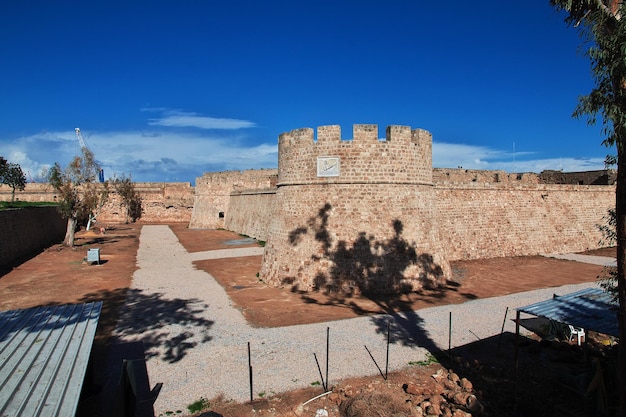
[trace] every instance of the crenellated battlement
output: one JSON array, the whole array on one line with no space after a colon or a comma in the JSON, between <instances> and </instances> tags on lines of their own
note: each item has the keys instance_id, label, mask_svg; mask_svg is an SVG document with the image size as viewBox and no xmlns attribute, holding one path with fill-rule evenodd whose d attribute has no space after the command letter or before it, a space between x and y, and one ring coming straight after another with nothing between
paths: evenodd
<instances>
[{"instance_id":1,"label":"crenellated battlement","mask_svg":"<svg viewBox=\"0 0 626 417\"><path fill-rule=\"evenodd\" d=\"M421 129L417 129L411 130L411 126L395 125L387 126L386 133L384 138L379 138L378 125L372 124L353 124L353 130L352 139L343 140L341 136L341 127L338 125L331 125L319 126L316 131L311 128L302 128L283 133L279 137L279 145L290 146L306 146L314 144L322 144L334 142L342 144L358 142L362 142L374 143L378 142L385 144L390 142L397 143L417 143L421 141L432 141L432 135L427 130Z\"/></svg>"},{"instance_id":2,"label":"crenellated battlement","mask_svg":"<svg viewBox=\"0 0 626 417\"><path fill-rule=\"evenodd\" d=\"M284 133L279 137L279 163L278 186L311 184L348 183L408 183L432 185L432 135L428 131L421 129L412 130L409 126L392 125L387 127L384 139L379 138L378 126L374 124L354 124L353 129L353 139L342 141L340 125L318 126L315 139L314 130L310 128L303 128Z\"/></svg>"}]
</instances>

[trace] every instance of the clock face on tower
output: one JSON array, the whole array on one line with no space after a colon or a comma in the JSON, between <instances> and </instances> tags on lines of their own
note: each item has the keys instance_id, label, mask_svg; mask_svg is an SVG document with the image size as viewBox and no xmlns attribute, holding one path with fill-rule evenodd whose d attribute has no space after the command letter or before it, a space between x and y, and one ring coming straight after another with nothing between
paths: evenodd
<instances>
[{"instance_id":1,"label":"clock face on tower","mask_svg":"<svg viewBox=\"0 0 626 417\"><path fill-rule=\"evenodd\" d=\"M317 177L335 177L340 175L339 167L340 167L340 157L317 157Z\"/></svg>"}]
</instances>

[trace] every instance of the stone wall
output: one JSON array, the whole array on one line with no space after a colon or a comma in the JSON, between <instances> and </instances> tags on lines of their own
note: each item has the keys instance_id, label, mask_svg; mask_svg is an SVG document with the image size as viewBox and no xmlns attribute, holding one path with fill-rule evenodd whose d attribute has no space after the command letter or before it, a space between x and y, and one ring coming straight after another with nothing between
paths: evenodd
<instances>
[{"instance_id":1,"label":"stone wall","mask_svg":"<svg viewBox=\"0 0 626 417\"><path fill-rule=\"evenodd\" d=\"M191 218L191 214L193 210L194 194L194 188L188 183L136 183L135 188L141 197L143 213L140 221L148 223L164 223L181 222L188 223ZM111 192L109 196L109 200L98 217L98 221L103 224L110 223L122 223L126 221L124 208L121 207L119 197L115 192Z\"/></svg>"},{"instance_id":2,"label":"stone wall","mask_svg":"<svg viewBox=\"0 0 626 417\"><path fill-rule=\"evenodd\" d=\"M152 223L185 222L189 222L193 208L194 196L194 188L188 183L135 183L136 189L142 199L143 216L140 221ZM39 202L57 202L58 198L54 190L49 184L41 183L27 183L24 191L16 191L15 199L20 201ZM98 217L98 221L102 224L113 223L122 223L126 221L124 209L120 207L120 197L110 188L109 200ZM0 201L11 201L11 188L2 184L0 188Z\"/></svg>"},{"instance_id":3,"label":"stone wall","mask_svg":"<svg viewBox=\"0 0 626 417\"><path fill-rule=\"evenodd\" d=\"M435 168L433 171L433 183L438 185L453 184L461 184L484 183L490 184L495 183L518 184L539 184L541 181L538 174L532 173L509 173L499 170L475 170L461 169Z\"/></svg>"},{"instance_id":4,"label":"stone wall","mask_svg":"<svg viewBox=\"0 0 626 417\"><path fill-rule=\"evenodd\" d=\"M614 185L616 180L616 171L608 169L602 170L579 172L566 172L550 170L546 170L539 173L507 173L504 171L493 170L489 171L483 170L478 170L439 168L433 169L433 180L435 184L476 183L500 183L523 184L559 184L582 185Z\"/></svg>"},{"instance_id":5,"label":"stone wall","mask_svg":"<svg viewBox=\"0 0 626 417\"><path fill-rule=\"evenodd\" d=\"M588 185L612 185L616 183L617 175L616 170L606 170L577 172L566 172L550 170L546 170L537 175L542 183L551 184L565 184Z\"/></svg>"},{"instance_id":6,"label":"stone wall","mask_svg":"<svg viewBox=\"0 0 626 417\"><path fill-rule=\"evenodd\" d=\"M224 229L231 198L231 193L243 190L251 190L266 189L275 186L277 171L272 169L258 170L232 171L223 172L205 173L202 177L196 178L194 207L189 226L194 229ZM235 215L232 217L235 225L248 223L233 218L242 216ZM250 236L256 233L252 230L246 230L245 234ZM251 208L245 208L243 204L236 207L243 208L247 214ZM261 217L266 216L261 213Z\"/></svg>"},{"instance_id":7,"label":"stone wall","mask_svg":"<svg viewBox=\"0 0 626 417\"><path fill-rule=\"evenodd\" d=\"M34 207L30 208L4 210L0 211L0 273L24 259L33 256L43 249L55 243L61 242L65 235L67 222L61 216L55 207Z\"/></svg>"},{"instance_id":8,"label":"stone wall","mask_svg":"<svg viewBox=\"0 0 626 417\"><path fill-rule=\"evenodd\" d=\"M490 183L472 183L462 184L436 184L434 192L442 240L449 260L469 259L574 252L598 248L602 237L597 226L606 222L603 218L609 209L615 206L615 186Z\"/></svg>"},{"instance_id":9,"label":"stone wall","mask_svg":"<svg viewBox=\"0 0 626 417\"><path fill-rule=\"evenodd\" d=\"M610 185L586 185L542 184L538 173L509 174L502 171L471 171L451 169L433 169L434 197L437 220L446 255L449 260L472 259L582 251L600 247L599 241L602 237L597 226L606 222L604 217L609 209L615 206L615 187ZM225 228L266 241L270 215L275 209L271 208L277 189L234 192L230 197ZM319 205L324 196L318 195L311 204ZM386 206L392 206L394 199L385 198ZM306 224L307 218L302 216L301 223ZM606 175L600 172L596 178Z\"/></svg>"},{"instance_id":10,"label":"stone wall","mask_svg":"<svg viewBox=\"0 0 626 417\"><path fill-rule=\"evenodd\" d=\"M233 192L230 196L225 217L225 228L253 238L262 241L267 240L267 233L272 215L274 212L274 204L276 191L275 187L270 189L241 191Z\"/></svg>"}]
</instances>

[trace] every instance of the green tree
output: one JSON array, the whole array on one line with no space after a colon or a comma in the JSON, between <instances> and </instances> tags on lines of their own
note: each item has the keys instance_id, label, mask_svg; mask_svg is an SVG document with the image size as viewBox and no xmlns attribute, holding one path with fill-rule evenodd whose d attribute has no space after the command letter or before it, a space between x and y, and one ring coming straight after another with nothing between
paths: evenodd
<instances>
[{"instance_id":1,"label":"green tree","mask_svg":"<svg viewBox=\"0 0 626 417\"><path fill-rule=\"evenodd\" d=\"M614 209L609 209L603 219L606 222L597 226L602 235L602 239L599 243L603 246L615 246L617 242L616 229L616 214ZM602 273L598 277L600 286L613 296L616 301L618 296L617 281L617 266L604 266Z\"/></svg>"},{"instance_id":2,"label":"green tree","mask_svg":"<svg viewBox=\"0 0 626 417\"><path fill-rule=\"evenodd\" d=\"M5 174L7 167L8 162L4 157L0 156L0 178L3 178Z\"/></svg>"},{"instance_id":3,"label":"green tree","mask_svg":"<svg viewBox=\"0 0 626 417\"><path fill-rule=\"evenodd\" d=\"M74 247L75 234L79 221L93 220L108 198L108 183L98 184L97 180L100 169L99 164L95 161L93 153L83 146L81 156L76 156L64 170L57 162L48 172L48 181L60 196L59 203L59 210L68 220L64 244L70 247Z\"/></svg>"},{"instance_id":4,"label":"green tree","mask_svg":"<svg viewBox=\"0 0 626 417\"><path fill-rule=\"evenodd\" d=\"M15 200L15 193L16 189L22 191L25 189L26 181L26 177L21 168L20 165L13 163L8 163L4 174L2 179L2 183L6 184L12 188L12 197L11 201L14 202Z\"/></svg>"},{"instance_id":5,"label":"green tree","mask_svg":"<svg viewBox=\"0 0 626 417\"><path fill-rule=\"evenodd\" d=\"M590 59L595 84L590 93L580 98L579 103L574 112L574 117L586 117L589 124L595 124L599 115L605 136L604 145L616 147L617 176L615 218L615 226L617 245L617 266L616 281L617 287L619 335L618 360L619 392L623 394L626 390L626 198L626 23L622 17L626 11L626 5L620 0L550 0L550 4L566 13L565 21L579 30L588 47L586 53ZM626 417L626 395L620 395L620 415Z\"/></svg>"},{"instance_id":6,"label":"green tree","mask_svg":"<svg viewBox=\"0 0 626 417\"><path fill-rule=\"evenodd\" d=\"M9 162L4 158L0 156L0 183L5 184L12 188L12 197L11 201L14 202L16 189L22 191L25 189L26 181L26 177L21 168L19 164Z\"/></svg>"},{"instance_id":7,"label":"green tree","mask_svg":"<svg viewBox=\"0 0 626 417\"><path fill-rule=\"evenodd\" d=\"M114 189L121 199L120 205L125 209L125 223L134 222L141 218L143 212L142 205L142 198L136 190L135 185L130 177L125 177L123 174L120 178L116 177L112 182Z\"/></svg>"}]
</instances>

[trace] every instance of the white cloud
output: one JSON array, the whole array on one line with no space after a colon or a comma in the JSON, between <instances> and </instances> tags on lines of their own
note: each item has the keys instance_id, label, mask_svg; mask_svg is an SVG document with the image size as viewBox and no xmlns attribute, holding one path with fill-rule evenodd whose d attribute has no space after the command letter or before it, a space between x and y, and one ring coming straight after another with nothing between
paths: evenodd
<instances>
[{"instance_id":1,"label":"white cloud","mask_svg":"<svg viewBox=\"0 0 626 417\"><path fill-rule=\"evenodd\" d=\"M277 145L266 143L250 146L244 145L246 136L230 132L222 135L216 134L207 134L206 130L196 133L171 131L163 128L155 128L145 131L82 132L86 135L88 145L103 168L107 178L120 174L131 175L135 181L184 181L193 182L205 172L216 171L264 168L273 168L277 166ZM19 163L23 170L35 178L43 167L49 167L58 161L64 167L76 155L80 154L80 146L73 130L64 132L48 132L3 141L1 154L9 161Z\"/></svg>"},{"instance_id":2,"label":"white cloud","mask_svg":"<svg viewBox=\"0 0 626 417\"><path fill-rule=\"evenodd\" d=\"M533 158L533 152L519 152L515 153L482 146L433 142L433 166L439 168L456 168L488 170L502 170L508 172L534 172L539 173L545 170L562 170L566 172L572 172L596 170L604 169L604 158L597 157L593 158Z\"/></svg>"},{"instance_id":3,"label":"white cloud","mask_svg":"<svg viewBox=\"0 0 626 417\"><path fill-rule=\"evenodd\" d=\"M205 172L267 168L275 168L278 163L277 138L267 138L267 142L247 145L252 139L241 131L178 130L155 125L145 130L93 132L85 129L84 133L88 145L104 169L106 178L121 174L130 175L136 181L186 181L192 183ZM547 169L570 171L579 171L603 169L604 158L534 158L532 153L517 153L481 146L433 142L433 166L444 168L456 168L460 166L467 169L502 170L509 172L540 172ZM0 154L10 161L18 163L29 178L36 178L43 168L49 167L58 161L64 167L76 155L80 154L80 146L73 129L59 132L45 132L17 138L3 140Z\"/></svg>"},{"instance_id":4,"label":"white cloud","mask_svg":"<svg viewBox=\"0 0 626 417\"><path fill-rule=\"evenodd\" d=\"M172 110L155 109L163 112L162 116L158 118L153 118L149 120L149 125L155 126L176 127L191 127L203 129L212 129L231 130L256 127L255 123L246 120L227 118L217 118L197 115L197 113ZM145 109L145 111L156 111L153 109Z\"/></svg>"},{"instance_id":5,"label":"white cloud","mask_svg":"<svg viewBox=\"0 0 626 417\"><path fill-rule=\"evenodd\" d=\"M505 153L501 151L491 149L486 147L460 144L454 144L437 142L433 142L433 164L437 167L456 168L461 166L467 169L487 169L479 167L488 165L488 160L498 159L503 157Z\"/></svg>"}]
</instances>

